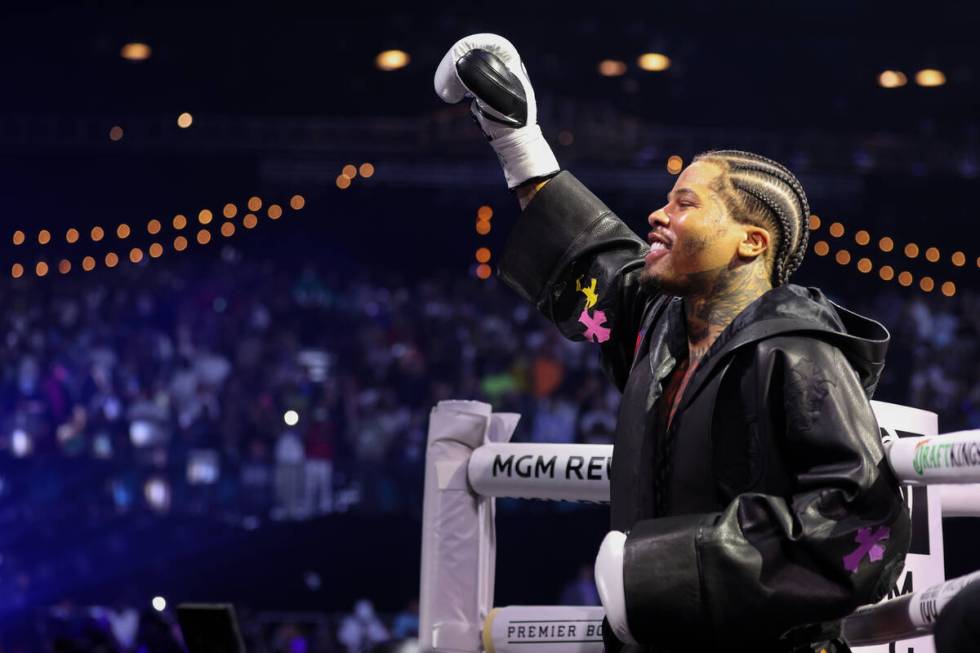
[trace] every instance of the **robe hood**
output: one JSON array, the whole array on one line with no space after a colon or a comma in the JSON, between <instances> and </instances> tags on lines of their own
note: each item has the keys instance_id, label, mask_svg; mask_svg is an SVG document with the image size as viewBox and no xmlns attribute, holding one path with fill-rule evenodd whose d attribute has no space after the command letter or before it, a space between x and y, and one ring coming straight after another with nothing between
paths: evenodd
<instances>
[{"instance_id":1,"label":"robe hood","mask_svg":"<svg viewBox=\"0 0 980 653\"><path fill-rule=\"evenodd\" d=\"M800 335L821 339L839 348L857 373L866 395L870 400L880 379L885 363L885 356L890 338L888 331L881 323L845 308L828 299L819 288L786 284L768 291L749 304L723 331L712 345L704 360L709 364L696 373L694 384L707 378L712 368L729 353L739 348L770 337L788 335ZM682 298L673 297L668 307L668 319L678 325L681 333L686 332Z\"/></svg>"}]
</instances>

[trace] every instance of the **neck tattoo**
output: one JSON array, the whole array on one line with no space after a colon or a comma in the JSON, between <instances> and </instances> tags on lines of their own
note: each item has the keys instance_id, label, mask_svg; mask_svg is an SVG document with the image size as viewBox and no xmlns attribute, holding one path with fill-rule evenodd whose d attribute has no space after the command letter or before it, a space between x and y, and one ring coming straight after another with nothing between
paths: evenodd
<instances>
[{"instance_id":1,"label":"neck tattoo","mask_svg":"<svg viewBox=\"0 0 980 653\"><path fill-rule=\"evenodd\" d=\"M751 264L724 270L715 278L704 293L684 299L688 339L690 368L694 367L706 354L719 335L745 307L772 287L763 262L759 260Z\"/></svg>"}]
</instances>

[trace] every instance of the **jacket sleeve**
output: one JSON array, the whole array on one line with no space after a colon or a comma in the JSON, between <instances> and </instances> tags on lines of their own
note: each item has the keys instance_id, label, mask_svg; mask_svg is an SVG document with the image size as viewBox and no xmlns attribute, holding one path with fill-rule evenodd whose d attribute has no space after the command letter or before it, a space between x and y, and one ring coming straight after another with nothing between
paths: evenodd
<instances>
[{"instance_id":1,"label":"jacket sleeve","mask_svg":"<svg viewBox=\"0 0 980 653\"><path fill-rule=\"evenodd\" d=\"M741 493L720 513L687 515L639 521L628 535L624 559L627 612L631 631L641 642L682 644L686 651L697 641L704 645L735 641L774 641L793 627L839 619L860 605L877 602L898 578L910 543L910 519L895 478L884 455L876 420L856 373L836 346L815 339L780 337L756 349L755 382L761 384L759 415L766 415L777 445L768 455L780 457L788 472L791 490L786 497L757 493Z\"/></svg>"},{"instance_id":2,"label":"jacket sleeve","mask_svg":"<svg viewBox=\"0 0 980 653\"><path fill-rule=\"evenodd\" d=\"M644 311L651 296L639 286L639 277L648 245L570 173L562 171L540 190L523 212L510 234L498 268L499 277L519 294L535 305L544 316L556 324L563 335L572 340L586 340L600 345L604 368L621 390L624 386L631 364Z\"/></svg>"}]
</instances>

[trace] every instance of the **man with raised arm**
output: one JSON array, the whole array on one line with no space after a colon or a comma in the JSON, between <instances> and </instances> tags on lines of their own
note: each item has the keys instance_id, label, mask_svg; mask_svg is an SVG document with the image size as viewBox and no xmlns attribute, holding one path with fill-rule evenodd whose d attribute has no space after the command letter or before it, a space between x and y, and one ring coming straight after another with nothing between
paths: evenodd
<instances>
[{"instance_id":1,"label":"man with raised arm","mask_svg":"<svg viewBox=\"0 0 980 653\"><path fill-rule=\"evenodd\" d=\"M650 233L640 238L556 160L536 121L536 103L527 72L513 44L494 34L476 34L460 40L446 54L435 75L435 92L450 104L472 98L471 111L497 154L509 187L516 192L522 211L499 264L498 276L553 321L566 337L598 344L605 372L622 392L611 473L611 527L596 556L596 582L605 611L604 637L607 651L792 651L847 650L838 636L840 619L861 605L884 597L902 568L910 537L909 516L885 457L870 400L882 371L889 335L881 324L835 305L818 290L787 283L805 255L810 208L799 180L784 166L754 153L726 150L702 153L680 174L664 205L649 214Z\"/></svg>"}]
</instances>

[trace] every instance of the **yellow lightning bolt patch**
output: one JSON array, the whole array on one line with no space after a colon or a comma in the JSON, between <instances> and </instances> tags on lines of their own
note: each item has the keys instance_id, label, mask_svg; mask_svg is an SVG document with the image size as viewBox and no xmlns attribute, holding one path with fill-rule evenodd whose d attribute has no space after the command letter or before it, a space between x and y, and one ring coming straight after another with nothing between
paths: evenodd
<instances>
[{"instance_id":1,"label":"yellow lightning bolt patch","mask_svg":"<svg viewBox=\"0 0 980 653\"><path fill-rule=\"evenodd\" d=\"M591 278L591 284L588 288L581 285L582 276L576 280L576 292L582 292L586 297L586 302L585 309L591 309L595 305L598 299L598 295L596 292L597 278Z\"/></svg>"}]
</instances>

